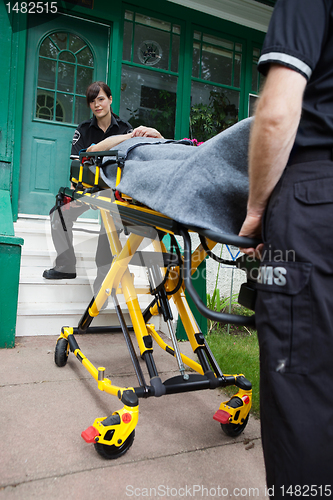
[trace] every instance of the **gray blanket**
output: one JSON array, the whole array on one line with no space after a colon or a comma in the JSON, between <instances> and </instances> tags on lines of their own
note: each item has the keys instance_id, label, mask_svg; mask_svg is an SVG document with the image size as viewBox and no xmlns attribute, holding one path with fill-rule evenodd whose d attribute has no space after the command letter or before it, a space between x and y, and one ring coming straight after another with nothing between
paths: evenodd
<instances>
[{"instance_id":1,"label":"gray blanket","mask_svg":"<svg viewBox=\"0 0 333 500\"><path fill-rule=\"evenodd\" d=\"M245 119L197 147L191 145L186 141L174 141L140 138L129 139L115 148L125 159L125 165L120 183L118 187L119 191L187 226L196 226L227 234L237 234L245 217L248 189L248 176L247 172L249 132L252 119ZM108 163L107 156L101 174L105 183L114 189L116 180L116 166Z\"/></svg>"}]
</instances>

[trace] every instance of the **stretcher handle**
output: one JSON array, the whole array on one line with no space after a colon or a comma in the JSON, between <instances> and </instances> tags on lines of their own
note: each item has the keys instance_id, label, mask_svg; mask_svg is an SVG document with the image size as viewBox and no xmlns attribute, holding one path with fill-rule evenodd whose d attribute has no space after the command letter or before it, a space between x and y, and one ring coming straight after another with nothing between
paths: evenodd
<instances>
[{"instance_id":1,"label":"stretcher handle","mask_svg":"<svg viewBox=\"0 0 333 500\"><path fill-rule=\"evenodd\" d=\"M245 237L231 234L218 233L209 229L206 229L194 226L187 227L190 231L194 231L208 239L215 242L224 244L231 245L241 248L256 248L262 241L258 239Z\"/></svg>"},{"instance_id":2,"label":"stretcher handle","mask_svg":"<svg viewBox=\"0 0 333 500\"><path fill-rule=\"evenodd\" d=\"M124 165L124 158L120 157L117 150L111 151L113 150L103 151L91 152L81 151L79 156L80 160L80 164L82 164L83 159L88 158L94 158L94 163L96 167L95 178L95 187L98 187L100 165L102 165L102 160L104 156L112 157L116 158L114 160L110 160L111 163L117 163L116 188L120 182L121 178L121 172ZM80 171L81 173L81 166Z\"/></svg>"},{"instance_id":3,"label":"stretcher handle","mask_svg":"<svg viewBox=\"0 0 333 500\"><path fill-rule=\"evenodd\" d=\"M97 192L101 189L99 187L100 169L102 162L104 156L108 156L115 157L115 160L111 160L115 163L119 163L118 155L118 151L104 151L88 152L88 154L86 150L81 150L79 156L80 164L79 177L79 181L78 185L79 189L83 188L82 182L83 178L83 172L84 168L89 168L90 165L86 165L85 163L87 159L92 158L95 166L95 171L94 186L88 190L91 192Z\"/></svg>"},{"instance_id":4,"label":"stretcher handle","mask_svg":"<svg viewBox=\"0 0 333 500\"><path fill-rule=\"evenodd\" d=\"M91 157L96 158L107 156L113 157L112 156L116 157L116 161L118 158L118 152L116 149L115 151L109 150L104 151L86 152L85 150L80 152L79 157L80 161L82 161L82 158L87 158Z\"/></svg>"},{"instance_id":5,"label":"stretcher handle","mask_svg":"<svg viewBox=\"0 0 333 500\"><path fill-rule=\"evenodd\" d=\"M250 316L236 315L227 313L223 313L211 310L203 303L196 291L192 283L191 276L191 240L188 232L184 229L180 229L180 234L184 241L184 278L185 286L197 309L203 316L213 321L238 325L254 326L255 322L255 315ZM249 239L245 238L243 239L247 240Z\"/></svg>"}]
</instances>

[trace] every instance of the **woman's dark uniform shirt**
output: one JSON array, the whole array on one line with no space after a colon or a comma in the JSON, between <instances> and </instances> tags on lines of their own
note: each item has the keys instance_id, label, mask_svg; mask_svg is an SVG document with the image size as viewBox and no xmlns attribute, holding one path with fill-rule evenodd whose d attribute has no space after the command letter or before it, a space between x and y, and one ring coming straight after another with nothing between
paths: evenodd
<instances>
[{"instance_id":1,"label":"woman's dark uniform shirt","mask_svg":"<svg viewBox=\"0 0 333 500\"><path fill-rule=\"evenodd\" d=\"M122 120L116 115L112 113L111 116L111 123L105 133L98 125L96 117L94 116L90 119L81 123L78 127L74 134L72 143L71 156L78 156L80 151L80 150L88 148L92 143L96 144L108 137L118 135L120 135L132 132L133 128L128 122Z\"/></svg>"},{"instance_id":2,"label":"woman's dark uniform shirt","mask_svg":"<svg viewBox=\"0 0 333 500\"><path fill-rule=\"evenodd\" d=\"M257 68L265 75L270 63L277 63L290 68L302 74L308 81L303 100L303 110L300 124L295 143L299 146L312 146L333 147L333 0L278 0L274 9L271 21Z\"/></svg>"}]
</instances>

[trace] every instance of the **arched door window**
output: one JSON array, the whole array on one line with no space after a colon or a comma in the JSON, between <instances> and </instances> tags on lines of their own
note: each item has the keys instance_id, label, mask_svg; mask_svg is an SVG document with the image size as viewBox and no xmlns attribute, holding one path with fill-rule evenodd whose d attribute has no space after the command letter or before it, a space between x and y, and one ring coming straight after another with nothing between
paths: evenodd
<instances>
[{"instance_id":1,"label":"arched door window","mask_svg":"<svg viewBox=\"0 0 333 500\"><path fill-rule=\"evenodd\" d=\"M93 81L94 73L94 59L92 51L84 40L78 36L69 32L60 31L48 35L44 38L40 46L38 68L37 95L35 111L35 118L49 121L76 124L89 118L90 110L86 104L85 94L87 86Z\"/></svg>"}]
</instances>

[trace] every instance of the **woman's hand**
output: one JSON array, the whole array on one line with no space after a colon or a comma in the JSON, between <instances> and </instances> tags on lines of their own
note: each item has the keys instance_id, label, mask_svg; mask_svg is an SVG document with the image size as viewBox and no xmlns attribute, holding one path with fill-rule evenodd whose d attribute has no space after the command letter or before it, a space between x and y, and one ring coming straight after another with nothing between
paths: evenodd
<instances>
[{"instance_id":1,"label":"woman's hand","mask_svg":"<svg viewBox=\"0 0 333 500\"><path fill-rule=\"evenodd\" d=\"M144 137L159 138L163 138L159 131L151 127L139 126L132 131L131 137Z\"/></svg>"}]
</instances>

